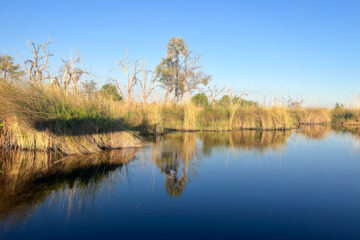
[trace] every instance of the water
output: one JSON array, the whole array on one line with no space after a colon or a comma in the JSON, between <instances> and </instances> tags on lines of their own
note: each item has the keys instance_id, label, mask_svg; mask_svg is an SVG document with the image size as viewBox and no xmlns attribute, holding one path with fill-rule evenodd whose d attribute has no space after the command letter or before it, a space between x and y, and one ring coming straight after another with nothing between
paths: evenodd
<instances>
[{"instance_id":1,"label":"water","mask_svg":"<svg viewBox=\"0 0 360 240\"><path fill-rule=\"evenodd\" d=\"M106 238L141 239L145 238L174 239L360 239L360 155L359 150L360 130L356 128L330 130L326 127L317 126L284 132L258 132L254 131L222 132L174 133L152 140L142 149L120 150L80 157L74 156L65 158L34 152L1 153L0 208L0 239L75 239L82 238L93 239Z\"/></svg>"}]
</instances>

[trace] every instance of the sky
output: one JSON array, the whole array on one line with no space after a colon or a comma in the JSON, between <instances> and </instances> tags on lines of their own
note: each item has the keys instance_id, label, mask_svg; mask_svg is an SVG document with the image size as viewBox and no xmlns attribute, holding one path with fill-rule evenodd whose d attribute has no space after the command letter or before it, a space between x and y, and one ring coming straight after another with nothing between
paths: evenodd
<instances>
[{"instance_id":1,"label":"sky","mask_svg":"<svg viewBox=\"0 0 360 240\"><path fill-rule=\"evenodd\" d=\"M189 48L202 56L201 62L206 72L212 75L212 84L234 88L238 93L246 90L248 99L264 102L291 97L305 100L308 106L332 106L337 102L348 104L353 102L353 96L360 94L360 1L333 0L300 0L276 1L278 0L220 1L135 1L39 1L1 0L0 29L0 53L12 55L19 63L18 53L25 58L30 56L30 51L24 41L29 40L39 42L46 41L50 35L53 43L48 48L54 55L48 62L53 69L59 69L61 65L61 58L68 59L70 50L79 49L83 61L83 65L101 85L111 78L124 79L120 72L112 71L116 59L123 58L126 48L130 59L142 58L147 60L149 68L154 68L166 54L166 45L171 37L183 37Z\"/></svg>"}]
</instances>

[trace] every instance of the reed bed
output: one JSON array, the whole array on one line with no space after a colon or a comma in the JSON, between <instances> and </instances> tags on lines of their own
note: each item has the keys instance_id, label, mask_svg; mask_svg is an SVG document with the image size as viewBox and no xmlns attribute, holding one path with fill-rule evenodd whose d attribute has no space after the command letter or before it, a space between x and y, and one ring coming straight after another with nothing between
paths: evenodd
<instances>
[{"instance_id":1,"label":"reed bed","mask_svg":"<svg viewBox=\"0 0 360 240\"><path fill-rule=\"evenodd\" d=\"M87 98L81 95L73 95L64 93L61 89L50 87L41 87L24 83L14 84L4 82L0 84L0 117L2 124L0 136L0 147L7 149L22 149L60 152L64 154L76 154L95 153L107 149L130 147L142 147L142 141L135 131L135 127L128 124L122 116L124 115L122 109L114 106L115 104L113 100L104 98L97 96L92 99Z\"/></svg>"},{"instance_id":2,"label":"reed bed","mask_svg":"<svg viewBox=\"0 0 360 240\"><path fill-rule=\"evenodd\" d=\"M0 147L8 149L25 149L60 152L64 154L79 154L100 152L105 149L128 147L142 147L142 142L139 134L162 134L168 129L187 131L226 131L246 129L263 130L285 130L298 128L302 125L315 124L355 125L360 123L360 110L342 108L333 110L322 108L289 108L281 106L273 106L269 107L254 105L228 104L196 105L190 100L181 104L143 103L132 101L118 101L100 94L95 94L90 97L82 93L76 94L67 93L59 88L48 86L39 86L24 82L12 83L1 81L0 87Z\"/></svg>"}]
</instances>

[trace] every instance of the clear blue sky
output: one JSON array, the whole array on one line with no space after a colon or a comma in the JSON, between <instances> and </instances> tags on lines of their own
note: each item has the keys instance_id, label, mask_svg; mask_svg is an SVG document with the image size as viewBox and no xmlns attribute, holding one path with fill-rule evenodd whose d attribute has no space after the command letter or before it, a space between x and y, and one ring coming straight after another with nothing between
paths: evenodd
<instances>
[{"instance_id":1,"label":"clear blue sky","mask_svg":"<svg viewBox=\"0 0 360 240\"><path fill-rule=\"evenodd\" d=\"M269 99L280 95L284 96L303 97L309 104L333 105L336 101L343 102L350 101L352 94L360 94L360 1L303 0L299 1L258 1L254 0L242 1L81 1L2 1L0 19L0 53L16 56L16 50L22 55L26 57L30 51L23 41L30 39L37 42L46 40L50 33L54 43L49 48L55 56L51 60L51 66L59 67L61 57L68 57L69 53L68 46L74 49L79 48L84 61L84 66L93 72L95 78L103 84L110 75L117 78L118 74L109 72L115 59L123 57L126 47L131 58L143 57L147 58L150 66L154 67L166 53L166 43L172 36L182 36L190 48L202 55L202 62L207 72L213 76L213 82L221 85L234 86L237 90L247 89L249 94L248 98L259 100L265 96Z\"/></svg>"}]
</instances>

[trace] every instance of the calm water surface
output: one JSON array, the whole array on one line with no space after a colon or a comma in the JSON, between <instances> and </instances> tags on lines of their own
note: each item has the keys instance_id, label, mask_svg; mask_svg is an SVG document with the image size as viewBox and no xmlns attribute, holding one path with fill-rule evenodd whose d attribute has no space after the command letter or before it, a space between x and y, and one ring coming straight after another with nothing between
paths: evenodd
<instances>
[{"instance_id":1,"label":"calm water surface","mask_svg":"<svg viewBox=\"0 0 360 240\"><path fill-rule=\"evenodd\" d=\"M326 127L302 127L297 131L273 132L244 131L216 133L212 132L184 133L174 133L149 141L146 147L139 149L117 150L95 155L62 157L41 153L25 152L0 152L0 239L95 239L104 238L141 239L146 238L171 239L360 239L360 155L359 151L360 129L353 128L332 130Z\"/></svg>"}]
</instances>

